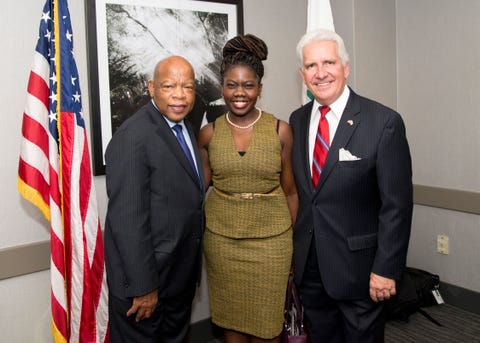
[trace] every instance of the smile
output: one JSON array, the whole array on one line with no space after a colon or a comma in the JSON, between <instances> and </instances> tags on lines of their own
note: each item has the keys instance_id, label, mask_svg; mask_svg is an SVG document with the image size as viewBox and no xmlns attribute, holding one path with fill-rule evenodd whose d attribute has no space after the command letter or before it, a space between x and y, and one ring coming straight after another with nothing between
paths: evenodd
<instances>
[{"instance_id":1,"label":"smile","mask_svg":"<svg viewBox=\"0 0 480 343\"><path fill-rule=\"evenodd\" d=\"M232 105L236 107L237 108L243 108L247 106L248 104L248 102L246 101L232 101Z\"/></svg>"},{"instance_id":2,"label":"smile","mask_svg":"<svg viewBox=\"0 0 480 343\"><path fill-rule=\"evenodd\" d=\"M316 86L328 86L330 83L330 81L326 81L328 82L314 82L313 84Z\"/></svg>"},{"instance_id":3,"label":"smile","mask_svg":"<svg viewBox=\"0 0 480 343\"><path fill-rule=\"evenodd\" d=\"M186 105L170 105L170 107L174 110L172 111L179 112L183 112L186 107Z\"/></svg>"}]
</instances>

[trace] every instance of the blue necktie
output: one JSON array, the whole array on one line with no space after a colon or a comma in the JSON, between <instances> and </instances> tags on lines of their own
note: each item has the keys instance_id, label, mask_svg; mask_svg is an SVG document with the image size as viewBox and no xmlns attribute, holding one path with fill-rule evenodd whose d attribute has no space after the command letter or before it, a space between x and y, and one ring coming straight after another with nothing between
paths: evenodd
<instances>
[{"instance_id":1,"label":"blue necktie","mask_svg":"<svg viewBox=\"0 0 480 343\"><path fill-rule=\"evenodd\" d=\"M182 131L182 126L178 124L176 124L171 128L175 131L177 139L185 154L191 166L198 181L200 182L200 180L193 158Z\"/></svg>"}]
</instances>

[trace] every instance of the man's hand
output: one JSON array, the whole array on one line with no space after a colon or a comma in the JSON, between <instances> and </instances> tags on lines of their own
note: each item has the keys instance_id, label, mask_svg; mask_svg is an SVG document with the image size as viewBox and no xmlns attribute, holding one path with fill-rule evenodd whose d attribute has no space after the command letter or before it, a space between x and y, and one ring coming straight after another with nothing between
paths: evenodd
<instances>
[{"instance_id":1,"label":"man's hand","mask_svg":"<svg viewBox=\"0 0 480 343\"><path fill-rule=\"evenodd\" d=\"M133 303L131 307L125 315L130 316L136 313L136 318L134 319L138 322L141 320L149 318L153 313L155 309L158 302L158 292L155 288L155 290L145 295L133 298Z\"/></svg>"},{"instance_id":2,"label":"man's hand","mask_svg":"<svg viewBox=\"0 0 480 343\"><path fill-rule=\"evenodd\" d=\"M383 301L387 299L396 294L396 283L394 279L389 279L373 273L370 273L370 282L369 284L370 288L369 292L371 298L374 302Z\"/></svg>"}]
</instances>

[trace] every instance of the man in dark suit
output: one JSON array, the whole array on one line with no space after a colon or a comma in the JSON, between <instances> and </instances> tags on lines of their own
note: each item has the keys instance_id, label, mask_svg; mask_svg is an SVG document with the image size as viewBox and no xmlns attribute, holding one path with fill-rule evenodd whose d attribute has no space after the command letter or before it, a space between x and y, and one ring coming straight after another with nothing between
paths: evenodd
<instances>
[{"instance_id":1,"label":"man in dark suit","mask_svg":"<svg viewBox=\"0 0 480 343\"><path fill-rule=\"evenodd\" d=\"M112 138L105 155L106 163L106 181L109 200L105 229L105 256L109 289L110 335L112 342L156 342L179 343L184 341L189 326L192 302L201 270L202 238L204 223L204 181L198 150L191 125L183 120L194 105L195 89L194 72L192 66L183 57L173 56L160 61L156 66L153 79L149 83L149 90L152 100L121 125ZM185 152L180 143L181 137L189 152Z\"/></svg>"},{"instance_id":2,"label":"man in dark suit","mask_svg":"<svg viewBox=\"0 0 480 343\"><path fill-rule=\"evenodd\" d=\"M343 41L336 33L326 30L318 30L305 34L297 45L297 53L301 62L300 75L315 99L293 112L290 121L294 136L293 157L294 173L298 190L300 205L294 230L294 275L301 295L313 342L383 342L385 321L384 301L396 293L395 285L405 265L412 215L412 201L411 160L403 122L398 113L378 103L355 94L346 84L349 73L349 60ZM317 180L311 180L315 173Z\"/></svg>"}]
</instances>

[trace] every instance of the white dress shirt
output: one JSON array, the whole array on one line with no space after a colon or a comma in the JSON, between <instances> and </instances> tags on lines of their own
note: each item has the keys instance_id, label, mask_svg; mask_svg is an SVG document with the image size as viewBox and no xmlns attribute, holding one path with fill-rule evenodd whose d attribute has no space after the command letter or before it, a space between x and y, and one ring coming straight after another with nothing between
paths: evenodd
<instances>
[{"instance_id":1,"label":"white dress shirt","mask_svg":"<svg viewBox=\"0 0 480 343\"><path fill-rule=\"evenodd\" d=\"M333 140L342 115L347 103L350 93L349 87L345 86L344 90L338 99L330 105L329 104L330 110L325 117L327 119L329 126L329 137L330 139L329 146ZM320 119L320 112L319 107L324 106L315 99L312 108L310 124L309 129L309 147L310 169L312 174L312 167L313 155L318 127Z\"/></svg>"}]
</instances>

